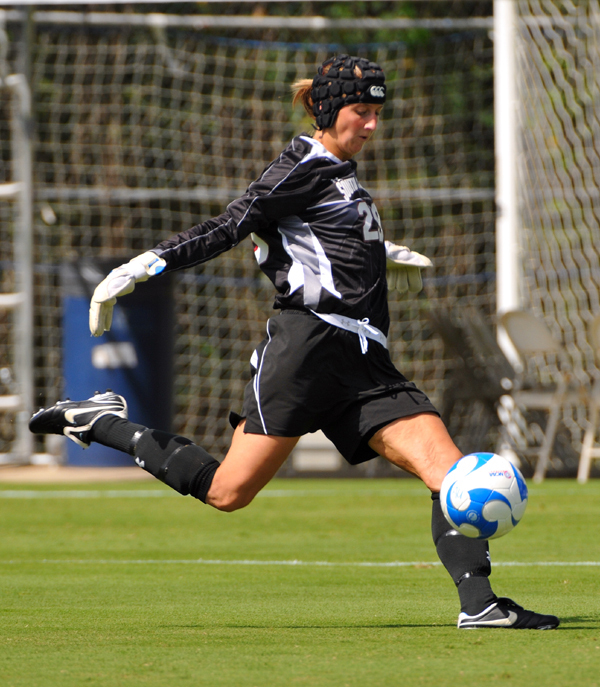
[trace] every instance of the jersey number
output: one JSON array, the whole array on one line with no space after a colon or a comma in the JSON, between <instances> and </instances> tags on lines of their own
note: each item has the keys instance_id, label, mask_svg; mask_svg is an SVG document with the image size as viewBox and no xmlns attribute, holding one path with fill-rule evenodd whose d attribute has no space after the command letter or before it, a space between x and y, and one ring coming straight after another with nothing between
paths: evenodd
<instances>
[{"instance_id":1,"label":"jersey number","mask_svg":"<svg viewBox=\"0 0 600 687\"><path fill-rule=\"evenodd\" d=\"M363 220L363 234L365 242L372 242L374 241L383 242L384 240L383 232L379 215L375 206L371 206L363 200L358 204L357 209L359 214Z\"/></svg>"}]
</instances>

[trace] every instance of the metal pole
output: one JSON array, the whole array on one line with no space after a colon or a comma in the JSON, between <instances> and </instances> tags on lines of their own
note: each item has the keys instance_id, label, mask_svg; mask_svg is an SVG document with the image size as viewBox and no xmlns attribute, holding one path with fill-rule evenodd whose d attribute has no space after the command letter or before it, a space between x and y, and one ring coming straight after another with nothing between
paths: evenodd
<instances>
[{"instance_id":1,"label":"metal pole","mask_svg":"<svg viewBox=\"0 0 600 687\"><path fill-rule=\"evenodd\" d=\"M6 77L6 85L13 91L13 177L20 185L17 203L18 209L18 218L15 236L15 249L16 290L22 297L21 303L15 312L16 324L15 341L15 374L22 402L21 409L17 415L17 437L15 457L19 462L30 462L33 452L33 437L28 429L28 423L33 407L33 218L31 119L31 94L27 80L23 74L17 74Z\"/></svg>"},{"instance_id":2,"label":"metal pole","mask_svg":"<svg viewBox=\"0 0 600 687\"><path fill-rule=\"evenodd\" d=\"M333 31L343 29L378 29L401 30L416 28L447 31L474 30L491 30L494 21L489 17L469 17L425 18L395 17L383 19L371 17L340 19L317 16L298 17L239 15L181 15L102 12L46 11L36 10L33 15L33 19L36 24L45 23L69 24L79 26L138 26L168 28L180 27L200 31L209 28L281 29L288 28L299 30L324 30ZM6 10L7 21L20 21L23 13L19 10ZM256 0L245 0L252 3Z\"/></svg>"},{"instance_id":3,"label":"metal pole","mask_svg":"<svg viewBox=\"0 0 600 687\"><path fill-rule=\"evenodd\" d=\"M516 42L515 38L516 22L515 0L494 0L494 96L497 218L496 223L497 309L498 314L521 307L521 278L517 178L517 98L515 58ZM498 342L508 359L516 366L520 366L520 360L505 331L498 327Z\"/></svg>"}]
</instances>

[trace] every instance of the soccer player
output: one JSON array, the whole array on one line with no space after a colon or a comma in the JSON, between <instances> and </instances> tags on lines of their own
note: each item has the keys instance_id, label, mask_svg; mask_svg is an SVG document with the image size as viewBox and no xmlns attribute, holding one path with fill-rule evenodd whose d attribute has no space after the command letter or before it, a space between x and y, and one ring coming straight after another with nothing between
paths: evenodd
<instances>
[{"instance_id":1,"label":"soccer player","mask_svg":"<svg viewBox=\"0 0 600 687\"><path fill-rule=\"evenodd\" d=\"M509 599L496 597L489 583L491 566L487 542L464 537L451 527L440 510L439 492L445 473L461 456L429 398L393 366L387 348L388 317L387 288L416 291L422 288L420 270L431 264L426 257L385 241L378 212L368 192L357 181L355 158L375 132L386 96L385 78L380 66L365 59L342 55L325 60L314 79L294 83L294 103L301 103L315 121L315 135L298 135L225 212L169 239L111 272L96 288L90 305L90 330L97 337L110 328L115 299L132 291L136 283L158 274L203 263L251 236L257 261L276 289L275 305L281 312L267 321L266 336L251 357L253 376L246 388L241 414L230 414L234 439L222 463L186 438L147 428L128 420L126 399L110 391L81 402L63 401L35 413L30 422L31 432L63 434L85 448L93 441L130 453L138 465L177 491L228 513L247 506L282 465L302 435L321 429L352 466L379 456L419 477L432 492L432 533L437 552L457 587L460 601L459 628L497 627L547 629L558 627L559 618L526 610Z\"/></svg>"}]
</instances>

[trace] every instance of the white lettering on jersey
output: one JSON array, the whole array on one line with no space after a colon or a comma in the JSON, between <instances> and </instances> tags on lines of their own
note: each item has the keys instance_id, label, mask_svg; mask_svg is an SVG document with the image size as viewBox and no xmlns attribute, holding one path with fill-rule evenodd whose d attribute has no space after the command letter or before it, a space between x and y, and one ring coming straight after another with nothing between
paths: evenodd
<instances>
[{"instance_id":1,"label":"white lettering on jersey","mask_svg":"<svg viewBox=\"0 0 600 687\"><path fill-rule=\"evenodd\" d=\"M384 240L383 232L379 215L375 205L369 205L366 201L362 201L358 204L357 209L359 214L363 220L363 234L365 242L372 242L374 241L383 242Z\"/></svg>"},{"instance_id":2,"label":"white lettering on jersey","mask_svg":"<svg viewBox=\"0 0 600 687\"><path fill-rule=\"evenodd\" d=\"M350 201L353 194L359 190L359 186L357 181L355 177L351 177L346 179L335 179L334 182L336 186L340 192L344 197L346 201Z\"/></svg>"}]
</instances>

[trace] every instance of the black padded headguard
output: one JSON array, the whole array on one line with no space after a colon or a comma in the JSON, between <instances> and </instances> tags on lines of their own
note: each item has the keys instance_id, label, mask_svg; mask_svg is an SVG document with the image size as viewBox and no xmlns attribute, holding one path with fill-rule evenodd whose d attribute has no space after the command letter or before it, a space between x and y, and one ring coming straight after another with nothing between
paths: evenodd
<instances>
[{"instance_id":1,"label":"black padded headguard","mask_svg":"<svg viewBox=\"0 0 600 687\"><path fill-rule=\"evenodd\" d=\"M383 104L386 99L385 75L379 65L366 59L344 55L340 55L327 60L319 67L317 76L313 79L311 95L313 102L313 112L315 116L317 129L321 130L331 127L334 123L340 109L347 104L362 103ZM354 74L355 67L360 68L362 75L361 79Z\"/></svg>"}]
</instances>

